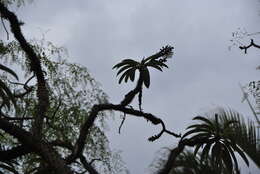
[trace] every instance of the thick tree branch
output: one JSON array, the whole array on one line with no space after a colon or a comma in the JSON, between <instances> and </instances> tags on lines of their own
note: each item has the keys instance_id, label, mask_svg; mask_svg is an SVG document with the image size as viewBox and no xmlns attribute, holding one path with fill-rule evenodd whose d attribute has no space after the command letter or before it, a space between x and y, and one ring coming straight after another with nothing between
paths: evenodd
<instances>
[{"instance_id":1,"label":"thick tree branch","mask_svg":"<svg viewBox=\"0 0 260 174\"><path fill-rule=\"evenodd\" d=\"M15 147L11 149L3 151L0 151L0 161L5 162L5 161L9 161L16 158L20 157L29 153L32 152L31 149L24 145L20 145L20 146Z\"/></svg>"},{"instance_id":2,"label":"thick tree branch","mask_svg":"<svg viewBox=\"0 0 260 174\"><path fill-rule=\"evenodd\" d=\"M99 160L97 159L90 160L92 161L88 163L86 159L83 155L80 155L79 157L80 161L85 169L91 174L98 174L98 172L92 167L92 163L96 160ZM65 142L61 140L56 140L50 143L50 144L54 146L57 146L65 148L72 151L73 149L73 145L69 142ZM43 168L40 172L39 170L39 174L42 173L47 173L45 172L49 170L48 168Z\"/></svg>"},{"instance_id":3,"label":"thick tree branch","mask_svg":"<svg viewBox=\"0 0 260 174\"><path fill-rule=\"evenodd\" d=\"M51 145L43 141L37 137L26 131L10 123L4 119L0 119L0 129L4 130L7 133L16 138L24 145L35 153L42 157L55 172L61 174L72 174L72 173L69 168L65 165L65 161L63 161L59 155L51 146Z\"/></svg>"},{"instance_id":4,"label":"thick tree branch","mask_svg":"<svg viewBox=\"0 0 260 174\"><path fill-rule=\"evenodd\" d=\"M82 153L85 146L85 141L90 129L93 125L95 120L98 115L99 112L107 110L121 111L121 112L139 117L145 118L146 120L151 122L155 125L161 124L163 128L163 130L160 134L156 139L160 137L162 133L166 132L167 133L172 135L176 137L180 137L180 136L165 129L165 126L163 122L160 118L158 118L150 113L145 113L141 111L132 109L133 108L128 108L124 106L120 105L108 104L102 104L98 105L93 106L89 116L88 117L88 118L81 128L79 137L74 147L74 150L72 154L67 158L67 162L70 163L76 160Z\"/></svg>"},{"instance_id":5,"label":"thick tree branch","mask_svg":"<svg viewBox=\"0 0 260 174\"><path fill-rule=\"evenodd\" d=\"M86 170L91 174L98 174L98 172L92 167L90 163L88 163L86 159L82 154L80 157L80 160Z\"/></svg>"},{"instance_id":6,"label":"thick tree branch","mask_svg":"<svg viewBox=\"0 0 260 174\"><path fill-rule=\"evenodd\" d=\"M20 23L15 14L7 9L4 4L0 2L0 10L1 16L5 19L7 19L10 23L11 30L18 42L30 61L30 67L31 71L33 71L36 76L37 80L38 90L37 88L38 104L37 112L35 115L36 119L34 124L33 129L34 134L41 138L42 134L42 128L43 120L45 116L45 114L49 105L49 100L48 91L46 87L46 82L44 76L39 58L28 42L26 40L21 32Z\"/></svg>"}]
</instances>

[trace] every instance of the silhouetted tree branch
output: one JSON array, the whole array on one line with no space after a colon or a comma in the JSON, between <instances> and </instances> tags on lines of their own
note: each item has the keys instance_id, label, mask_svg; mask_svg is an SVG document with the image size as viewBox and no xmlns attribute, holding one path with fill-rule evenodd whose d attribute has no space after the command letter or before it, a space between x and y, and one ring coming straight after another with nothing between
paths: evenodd
<instances>
[{"instance_id":1,"label":"silhouetted tree branch","mask_svg":"<svg viewBox=\"0 0 260 174\"><path fill-rule=\"evenodd\" d=\"M94 105L92 108L91 112L86 121L83 125L81 129L79 137L75 145L74 146L74 152L66 159L70 162L72 162L79 157L83 150L85 145L85 140L87 136L89 133L90 128L93 126L94 122L97 117L99 112L109 110L120 111L124 113L144 118L148 121L152 122L155 125L161 124L162 126L162 130L159 135L158 135L154 138L148 138L152 141L159 138L164 132L176 137L180 137L180 135L174 133L167 130L166 129L163 121L159 118L150 113L144 113L144 112L123 106L121 104L117 105L111 104L101 104L99 105Z\"/></svg>"},{"instance_id":2,"label":"silhouetted tree branch","mask_svg":"<svg viewBox=\"0 0 260 174\"><path fill-rule=\"evenodd\" d=\"M239 47L240 49L245 51L245 54L247 54L247 50L251 47L253 46L254 47L260 49L260 45L255 44L253 39L251 39L251 41L249 45L247 46L241 46Z\"/></svg>"},{"instance_id":3,"label":"silhouetted tree branch","mask_svg":"<svg viewBox=\"0 0 260 174\"><path fill-rule=\"evenodd\" d=\"M35 115L35 121L33 131L36 136L41 137L42 132L43 120L45 116L45 114L49 105L49 98L48 91L46 87L46 83L39 58L39 57L35 52L30 45L26 40L23 35L20 27L21 25L15 14L7 9L4 4L0 2L0 12L2 17L10 22L10 26L13 34L16 39L19 43L24 52L26 53L27 57L30 61L30 68L32 72L36 75L38 88L37 91L37 95L39 99L38 102L38 107L37 111Z\"/></svg>"}]
</instances>

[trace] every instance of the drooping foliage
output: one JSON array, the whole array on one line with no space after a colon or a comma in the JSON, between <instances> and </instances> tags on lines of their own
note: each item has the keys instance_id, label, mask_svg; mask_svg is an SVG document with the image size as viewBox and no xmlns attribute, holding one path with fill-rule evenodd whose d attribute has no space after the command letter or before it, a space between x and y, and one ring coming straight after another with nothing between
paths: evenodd
<instances>
[{"instance_id":1,"label":"drooping foliage","mask_svg":"<svg viewBox=\"0 0 260 174\"><path fill-rule=\"evenodd\" d=\"M108 97L100 87L99 83L89 74L87 69L81 65L70 63L66 61L67 54L65 49L56 47L52 43L42 40L40 41L32 41L35 52L40 56L43 69L46 75L48 86L50 101L50 105L45 119L46 123L43 128L44 135L48 137L48 141L55 142L61 141L66 142L75 143L77 137L81 126L87 118L92 106L96 104L108 102ZM21 80L18 82L15 78L12 80L5 74L1 74L1 78L6 87L12 95L16 103L16 107L9 110L4 108L1 112L1 116L13 121L18 126L27 130L31 129L31 122L37 106L37 98L35 76L28 68L28 61L25 54L22 51L17 42L13 41L5 44L2 41L2 48L6 51L2 52L0 61L5 63L17 70L16 72ZM97 167L102 166L99 170L108 173L116 173L121 170L125 170L122 162L117 152L113 152L109 147L109 141L104 133L105 123L104 115L109 113L101 112L98 117L99 121L91 128L91 132L86 141L86 147L84 151L84 156L88 162L95 161L91 164ZM42 167L42 162L36 155L27 155L11 164L7 165L12 169L25 172L34 173ZM2 149L8 149L9 146L18 142L4 133L0 139ZM57 150L64 156L70 152L67 148L58 147ZM71 166L78 172L83 172L85 169L76 163ZM15 73L9 68L5 67L5 71L14 76ZM27 116L29 119L22 119Z\"/></svg>"}]
</instances>

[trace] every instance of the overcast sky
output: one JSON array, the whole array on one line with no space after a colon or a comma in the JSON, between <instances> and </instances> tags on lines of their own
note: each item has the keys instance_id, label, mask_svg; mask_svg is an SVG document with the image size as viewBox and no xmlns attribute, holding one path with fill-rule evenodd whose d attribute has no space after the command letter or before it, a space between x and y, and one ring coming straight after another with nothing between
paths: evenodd
<instances>
[{"instance_id":1,"label":"overcast sky","mask_svg":"<svg viewBox=\"0 0 260 174\"><path fill-rule=\"evenodd\" d=\"M156 52L163 46L169 44L175 47L173 57L168 63L170 68L162 72L152 71L151 78L151 85L149 90L144 89L144 111L154 113L166 122L167 128L178 133L183 132L186 126L191 122L191 118L198 114L209 110L217 106L230 107L242 113L246 116L252 116L246 103L241 103L241 92L238 85L239 81L243 84L253 80L259 80L259 72L254 69L260 64L259 57L260 51L253 49L246 55L235 46L231 50L227 50L232 43L228 40L232 39L232 32L238 31L239 27L244 28L250 33L260 31L260 4L258 0L138 0L79 0L75 1L67 0L35 0L32 4L20 9L14 9L26 24L22 29L28 38L38 38L42 32L48 31L44 37L60 46L66 47L69 51L72 62L76 62L86 66L94 77L100 82L113 103L118 103L134 84L119 85L112 66L124 58L132 58L139 60ZM155 156L155 152L161 148L167 146L174 147L178 139L165 135L154 143L146 141L148 137L160 131L160 127L154 126L144 120L131 117L127 117L120 136L117 132L121 120L117 116L115 121L111 122L108 134L113 149L121 149L123 158L132 174L150 173L149 166ZM253 37L260 40L260 34ZM251 171L257 173L256 168ZM245 43L250 39L246 38Z\"/></svg>"}]
</instances>

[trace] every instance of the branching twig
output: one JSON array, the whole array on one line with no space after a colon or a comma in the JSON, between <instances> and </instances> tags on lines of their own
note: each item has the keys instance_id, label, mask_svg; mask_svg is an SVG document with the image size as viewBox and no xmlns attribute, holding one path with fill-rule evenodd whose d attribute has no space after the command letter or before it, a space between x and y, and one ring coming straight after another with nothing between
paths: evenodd
<instances>
[{"instance_id":1,"label":"branching twig","mask_svg":"<svg viewBox=\"0 0 260 174\"><path fill-rule=\"evenodd\" d=\"M124 113L121 123L119 127L119 131L118 129L119 135L121 133L121 129L124 123L126 118L126 114Z\"/></svg>"},{"instance_id":2,"label":"branching twig","mask_svg":"<svg viewBox=\"0 0 260 174\"><path fill-rule=\"evenodd\" d=\"M25 92L18 94L14 94L14 97L17 98L22 98L26 95L30 93L33 89L35 87L31 86L28 86L28 83L36 76L34 75L28 79L24 84L22 83L17 82L13 82L9 80L8 79L9 83L17 85L22 85L25 90Z\"/></svg>"},{"instance_id":3,"label":"branching twig","mask_svg":"<svg viewBox=\"0 0 260 174\"><path fill-rule=\"evenodd\" d=\"M253 40L254 39L251 39L251 43L247 46L241 46L239 47L240 49L245 51L245 54L247 54L247 50L251 47L253 46L254 47L260 49L260 45L255 44Z\"/></svg>"},{"instance_id":4,"label":"branching twig","mask_svg":"<svg viewBox=\"0 0 260 174\"><path fill-rule=\"evenodd\" d=\"M162 128L161 132L147 139L150 141L154 141L160 138L163 134L164 133L166 133L175 137L179 137L180 139L181 135L182 134L177 134L166 129L164 122L161 120L161 122L160 122L162 126Z\"/></svg>"},{"instance_id":5,"label":"branching twig","mask_svg":"<svg viewBox=\"0 0 260 174\"><path fill-rule=\"evenodd\" d=\"M4 23L3 18L1 15L1 21L4 29L7 35L7 40L9 40L9 33Z\"/></svg>"}]
</instances>

